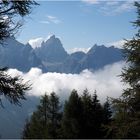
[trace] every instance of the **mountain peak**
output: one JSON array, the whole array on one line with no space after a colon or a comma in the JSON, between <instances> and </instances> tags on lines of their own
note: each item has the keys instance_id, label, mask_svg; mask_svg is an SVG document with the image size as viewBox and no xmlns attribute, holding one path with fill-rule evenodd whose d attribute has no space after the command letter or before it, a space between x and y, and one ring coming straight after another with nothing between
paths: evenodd
<instances>
[{"instance_id":1,"label":"mountain peak","mask_svg":"<svg viewBox=\"0 0 140 140\"><path fill-rule=\"evenodd\" d=\"M55 35L52 35L48 37L48 39L44 42L45 44L53 44L52 46L59 46L60 44L62 45L60 39L55 36ZM54 45L55 44L55 45Z\"/></svg>"},{"instance_id":2,"label":"mountain peak","mask_svg":"<svg viewBox=\"0 0 140 140\"><path fill-rule=\"evenodd\" d=\"M49 41L47 40L52 40L53 41L57 39L55 35L49 35L46 41L45 42Z\"/></svg>"},{"instance_id":3,"label":"mountain peak","mask_svg":"<svg viewBox=\"0 0 140 140\"><path fill-rule=\"evenodd\" d=\"M51 39L55 39L56 38L55 35L52 35L48 38Z\"/></svg>"},{"instance_id":4,"label":"mountain peak","mask_svg":"<svg viewBox=\"0 0 140 140\"><path fill-rule=\"evenodd\" d=\"M67 56L68 55L64 48L63 47L63 46L59 38L55 37L55 35L51 35L46 41L41 44L41 47L36 49L35 51L38 57L43 60L47 62L49 61L50 62L60 62L64 61L64 60Z\"/></svg>"},{"instance_id":5,"label":"mountain peak","mask_svg":"<svg viewBox=\"0 0 140 140\"><path fill-rule=\"evenodd\" d=\"M107 47L103 45L98 45L97 44L93 45L93 47L88 51L88 55L90 53L93 53L98 50L98 51L104 49L108 48Z\"/></svg>"},{"instance_id":6,"label":"mountain peak","mask_svg":"<svg viewBox=\"0 0 140 140\"><path fill-rule=\"evenodd\" d=\"M98 45L96 44L92 47L95 49L102 48L106 48L106 46L102 45Z\"/></svg>"}]
</instances>

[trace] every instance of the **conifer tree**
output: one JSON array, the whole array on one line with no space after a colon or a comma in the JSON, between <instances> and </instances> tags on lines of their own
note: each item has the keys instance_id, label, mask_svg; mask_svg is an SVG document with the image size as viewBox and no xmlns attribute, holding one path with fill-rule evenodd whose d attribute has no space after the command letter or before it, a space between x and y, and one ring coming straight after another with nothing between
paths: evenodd
<instances>
[{"instance_id":1,"label":"conifer tree","mask_svg":"<svg viewBox=\"0 0 140 140\"><path fill-rule=\"evenodd\" d=\"M61 123L62 114L60 110L61 108L60 104L59 99L53 91L49 97L49 104L48 113L48 117L47 128L48 138L59 138L59 134Z\"/></svg>"},{"instance_id":2,"label":"conifer tree","mask_svg":"<svg viewBox=\"0 0 140 140\"><path fill-rule=\"evenodd\" d=\"M75 138L81 138L81 130L82 126L81 128L83 122L82 121L82 104L81 99L78 95L77 91L75 90L74 89L71 93L70 97L69 97L68 101L65 102L64 109L63 117L62 122L62 132L63 136L61 137L66 138L70 138L68 139Z\"/></svg>"},{"instance_id":3,"label":"conifer tree","mask_svg":"<svg viewBox=\"0 0 140 140\"><path fill-rule=\"evenodd\" d=\"M107 127L111 124L112 120L112 111L111 104L108 97L107 97L106 101L103 106L103 122L102 126L103 138L111 138L111 134L112 135L109 131L109 127Z\"/></svg>"},{"instance_id":4,"label":"conifer tree","mask_svg":"<svg viewBox=\"0 0 140 140\"><path fill-rule=\"evenodd\" d=\"M20 26L21 28L22 23L20 22L24 16L28 15L29 13L30 15L31 10L33 5L37 5L37 3L35 1L31 0L21 0L23 1L15 0L1 0L0 3L0 43L3 43L3 39L4 40L9 37L15 35L15 32L16 34L19 28Z\"/></svg>"},{"instance_id":5,"label":"conifer tree","mask_svg":"<svg viewBox=\"0 0 140 140\"><path fill-rule=\"evenodd\" d=\"M101 105L99 101L97 95L95 90L95 92L93 96L90 95L87 89L85 90L84 91L82 97L81 96L83 107L83 114L82 118L84 123L83 122L82 129L82 138L104 138L106 134L106 131L103 126L107 124L111 121L111 110L110 105L108 99L107 100L104 105L104 106Z\"/></svg>"},{"instance_id":6,"label":"conifer tree","mask_svg":"<svg viewBox=\"0 0 140 140\"><path fill-rule=\"evenodd\" d=\"M134 23L133 21L134 26L138 29L138 31L132 39L127 41L124 45L124 55L127 61L128 66L124 68L121 76L123 81L124 82L130 86L126 89L124 91L122 95L119 99L115 99L113 100L113 104L115 112L114 120L110 128L112 129L111 133L113 134L113 138L140 138L140 4L139 2L135 2L135 6L137 7L137 15L138 13L137 19Z\"/></svg>"},{"instance_id":7,"label":"conifer tree","mask_svg":"<svg viewBox=\"0 0 140 140\"><path fill-rule=\"evenodd\" d=\"M49 99L48 95L45 94L40 100L40 104L37 106L37 110L34 112L33 113L30 119L30 121L27 121L25 125L25 127L23 131L23 138L27 138L25 139L29 138L33 139L46 138L48 136L47 133L47 123L49 114L48 110L49 106Z\"/></svg>"},{"instance_id":8,"label":"conifer tree","mask_svg":"<svg viewBox=\"0 0 140 140\"><path fill-rule=\"evenodd\" d=\"M124 69L121 76L122 76L123 81L128 84L129 84L130 87L125 90L124 89L123 97L128 101L130 109L130 111L135 113L136 112L140 112L140 4L139 2L135 2L135 6L137 7L137 15L138 13L137 19L134 23L133 21L134 26L138 29L138 31L133 38L133 39L127 41L124 46L124 54L128 64L128 67L124 68Z\"/></svg>"},{"instance_id":9,"label":"conifer tree","mask_svg":"<svg viewBox=\"0 0 140 140\"><path fill-rule=\"evenodd\" d=\"M97 131L99 131L102 129L99 127L98 126L102 124L99 123L98 125L98 120L97 120L96 116L99 112L101 113L102 108L100 104L96 94L93 95L93 97L90 95L87 89L86 88L83 92L83 94L81 98L82 99L83 111L83 115L82 117L83 121L82 126L82 130L81 135L82 133L82 138L97 138ZM102 120L102 115L100 116L98 116L98 119L101 120ZM98 127L97 129L99 130L96 130L96 126L97 127ZM101 137L101 134L100 135Z\"/></svg>"},{"instance_id":10,"label":"conifer tree","mask_svg":"<svg viewBox=\"0 0 140 140\"><path fill-rule=\"evenodd\" d=\"M1 46L3 44L5 39L15 35L17 32L19 28L22 25L20 21L27 15L30 14L31 10L33 5L37 5L38 4L34 1L30 0L16 1L17 0L0 0L0 42ZM5 97L12 103L16 104L20 104L20 100L23 99L25 99L25 95L24 97L25 91L27 91L30 87L31 86L27 83L24 83L22 79L19 77L13 77L8 74L7 73L7 68L0 68L0 96L4 96Z\"/></svg>"},{"instance_id":11,"label":"conifer tree","mask_svg":"<svg viewBox=\"0 0 140 140\"><path fill-rule=\"evenodd\" d=\"M102 128L103 120L103 108L100 103L98 99L96 94L95 93L92 97L89 93L87 89L85 89L81 97L79 97L77 91L73 90L68 101L65 103L63 116L62 123L62 130L63 138L103 138Z\"/></svg>"},{"instance_id":12,"label":"conifer tree","mask_svg":"<svg viewBox=\"0 0 140 140\"><path fill-rule=\"evenodd\" d=\"M93 136L91 137L96 138L102 138L102 127L101 129L103 122L103 108L100 103L98 99L98 97L96 93L96 90L92 98L92 109L93 107L92 111L91 115L92 113L92 121L91 119L92 128Z\"/></svg>"},{"instance_id":13,"label":"conifer tree","mask_svg":"<svg viewBox=\"0 0 140 140\"><path fill-rule=\"evenodd\" d=\"M27 139L28 138L37 139L44 138L42 139L49 138L58 138L59 136L60 123L61 119L61 115L60 108L59 99L54 92L49 95L51 96L46 95L42 96L41 100L40 101L40 105L38 105L37 109L32 115L30 121L26 122L22 137Z\"/></svg>"},{"instance_id":14,"label":"conifer tree","mask_svg":"<svg viewBox=\"0 0 140 140\"><path fill-rule=\"evenodd\" d=\"M93 112L92 99L91 95L90 95L88 90L86 88L83 92L81 99L82 99L83 113L82 120L83 118L82 129L82 133L81 131L82 135L82 138L93 138L92 135L93 137L93 133L92 129L93 125L91 122L93 118L92 114Z\"/></svg>"},{"instance_id":15,"label":"conifer tree","mask_svg":"<svg viewBox=\"0 0 140 140\"><path fill-rule=\"evenodd\" d=\"M104 116L103 115L104 119L103 117L104 120L104 124L107 124L111 122L112 113L111 106L110 102L109 101L108 96L106 100L106 101L103 106L103 110L104 114L103 112Z\"/></svg>"}]
</instances>

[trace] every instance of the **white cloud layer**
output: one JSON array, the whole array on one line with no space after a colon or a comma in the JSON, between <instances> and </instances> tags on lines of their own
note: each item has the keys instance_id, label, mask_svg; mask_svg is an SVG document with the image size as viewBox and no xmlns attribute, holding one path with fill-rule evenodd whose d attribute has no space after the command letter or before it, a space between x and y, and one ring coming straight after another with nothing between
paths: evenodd
<instances>
[{"instance_id":1,"label":"white cloud layer","mask_svg":"<svg viewBox=\"0 0 140 140\"><path fill-rule=\"evenodd\" d=\"M59 24L63 22L57 17L51 15L47 15L44 17L45 18L40 21L39 22L39 23L44 24L49 24L53 23L54 24Z\"/></svg>"},{"instance_id":2,"label":"white cloud layer","mask_svg":"<svg viewBox=\"0 0 140 140\"><path fill-rule=\"evenodd\" d=\"M33 49L40 47L41 47L41 43L42 43L44 39L40 37L41 38L37 38L29 40L28 42L31 46Z\"/></svg>"},{"instance_id":3,"label":"white cloud layer","mask_svg":"<svg viewBox=\"0 0 140 140\"><path fill-rule=\"evenodd\" d=\"M39 21L40 23L45 24L50 24L50 22L46 20L41 20L43 21Z\"/></svg>"},{"instance_id":4,"label":"white cloud layer","mask_svg":"<svg viewBox=\"0 0 140 140\"><path fill-rule=\"evenodd\" d=\"M53 34L49 34L48 37L44 38L42 37L31 39L27 42L31 45L31 47L34 49L40 47L41 47L42 42L44 41L45 42L49 39L50 39L51 36L53 36Z\"/></svg>"},{"instance_id":5,"label":"white cloud layer","mask_svg":"<svg viewBox=\"0 0 140 140\"><path fill-rule=\"evenodd\" d=\"M97 0L81 0L84 2L88 4L97 4L101 1Z\"/></svg>"},{"instance_id":6,"label":"white cloud layer","mask_svg":"<svg viewBox=\"0 0 140 140\"><path fill-rule=\"evenodd\" d=\"M69 54L80 51L86 53L90 50L90 46L89 48L72 48L67 50Z\"/></svg>"},{"instance_id":7,"label":"white cloud layer","mask_svg":"<svg viewBox=\"0 0 140 140\"><path fill-rule=\"evenodd\" d=\"M118 41L117 41L109 43L106 44L107 47L114 46L114 47L122 49L124 44L127 42L124 40L120 40Z\"/></svg>"},{"instance_id":8,"label":"white cloud layer","mask_svg":"<svg viewBox=\"0 0 140 140\"><path fill-rule=\"evenodd\" d=\"M96 4L100 5L100 8L97 10L107 16L111 16L119 14L125 12L132 11L130 10L134 9L134 0L121 1L121 0L116 1L110 0L80 0L83 2L89 5L96 5L94 4L98 5Z\"/></svg>"},{"instance_id":9,"label":"white cloud layer","mask_svg":"<svg viewBox=\"0 0 140 140\"><path fill-rule=\"evenodd\" d=\"M51 72L46 73L42 73L41 69L36 68L32 68L28 73L23 73L15 69L11 69L7 72L13 76L17 75L21 75L24 79L26 81L30 80L30 83L32 83L32 88L28 93L28 95L35 96L45 95L44 94L45 92L49 93L53 91L57 93L61 98L62 99L64 99L68 97L72 89L76 89L81 94L82 91L86 88L91 92L89 93L94 93L95 90L97 90L97 94L99 97L99 99L104 102L107 96L112 97L119 97L122 92L123 87L124 89L123 83L120 82L121 80L119 76L117 76L121 74L122 67L124 66L124 62L120 62L115 64L106 66L105 68L96 72L91 72L87 70L85 70L79 74L50 73Z\"/></svg>"},{"instance_id":10,"label":"white cloud layer","mask_svg":"<svg viewBox=\"0 0 140 140\"><path fill-rule=\"evenodd\" d=\"M57 24L61 23L61 20L56 17L51 15L47 15L47 20L48 18L49 22L51 22L55 24Z\"/></svg>"}]
</instances>

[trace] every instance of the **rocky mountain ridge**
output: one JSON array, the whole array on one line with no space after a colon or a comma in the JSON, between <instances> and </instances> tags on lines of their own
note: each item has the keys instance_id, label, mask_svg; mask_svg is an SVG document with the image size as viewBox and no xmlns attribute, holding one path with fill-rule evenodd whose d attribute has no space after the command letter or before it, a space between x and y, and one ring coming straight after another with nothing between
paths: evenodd
<instances>
[{"instance_id":1,"label":"rocky mountain ridge","mask_svg":"<svg viewBox=\"0 0 140 140\"><path fill-rule=\"evenodd\" d=\"M119 49L112 46L111 47L107 47L103 45L99 46L95 44L87 53L81 52L77 52L70 54L67 53L64 48L59 38L55 37L55 35L53 35L46 41L42 42L40 47L33 49L31 45L29 43L25 45L12 38L5 40L5 43L0 46L0 67L4 67L15 68L21 71L27 72L28 71L33 67L37 67L41 69L42 69L43 72L49 72L70 73L79 73L85 69L94 70L102 69L105 65L113 64L114 63L123 60L122 53L122 49Z\"/></svg>"}]
</instances>

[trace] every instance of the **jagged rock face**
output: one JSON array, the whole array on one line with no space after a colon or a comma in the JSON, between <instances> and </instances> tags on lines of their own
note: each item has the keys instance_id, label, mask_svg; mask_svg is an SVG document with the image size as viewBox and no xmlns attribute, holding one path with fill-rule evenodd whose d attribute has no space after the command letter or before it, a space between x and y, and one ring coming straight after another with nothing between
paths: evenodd
<instances>
[{"instance_id":1,"label":"jagged rock face","mask_svg":"<svg viewBox=\"0 0 140 140\"><path fill-rule=\"evenodd\" d=\"M71 55L67 58L63 64L63 69L61 70L67 73L79 73L83 70L85 69L96 70L103 68L106 65L112 64L119 61L123 60L122 54L122 50L117 48L111 47L108 48L103 45L101 46L94 45L87 53L88 54L77 52Z\"/></svg>"},{"instance_id":2,"label":"jagged rock face","mask_svg":"<svg viewBox=\"0 0 140 140\"><path fill-rule=\"evenodd\" d=\"M72 53L71 55L68 56L70 57L67 57L62 66L61 71L67 73L79 73L81 68L80 67L80 61L87 55L83 52L75 52L76 53Z\"/></svg>"},{"instance_id":3,"label":"jagged rock face","mask_svg":"<svg viewBox=\"0 0 140 140\"><path fill-rule=\"evenodd\" d=\"M81 58L80 65L81 69L90 69L97 70L104 67L106 65L112 64L119 61L123 60L122 51L121 49L115 48L113 46L108 48L108 47L103 46L105 45L100 46L94 45L88 52L86 56L82 59Z\"/></svg>"},{"instance_id":4,"label":"jagged rock face","mask_svg":"<svg viewBox=\"0 0 140 140\"><path fill-rule=\"evenodd\" d=\"M111 47L105 47L104 45L98 46L99 45L95 45L86 53L81 52L77 52L70 54L68 54L63 47L61 41L53 35L46 41L41 43L41 47L33 49L29 44L25 45L17 41L14 38L10 38L5 41L3 45L0 46L0 67L4 67L15 68L21 71L27 72L28 71L33 67L37 67L43 70L43 72L47 72L47 71L51 72L72 73L79 73L83 70L86 69L97 70L102 68L106 65L114 63L123 60L122 54L122 50L117 48Z\"/></svg>"},{"instance_id":5,"label":"jagged rock face","mask_svg":"<svg viewBox=\"0 0 140 140\"><path fill-rule=\"evenodd\" d=\"M64 49L60 40L53 35L53 36L50 37L46 42L42 42L41 47L35 49L35 52L37 55L42 61L54 63L59 62L63 62L64 60L68 55L66 51Z\"/></svg>"},{"instance_id":6,"label":"jagged rock face","mask_svg":"<svg viewBox=\"0 0 140 140\"><path fill-rule=\"evenodd\" d=\"M15 68L21 71L25 71L23 72L29 71L31 67L38 67L42 69L44 69L44 66L43 66L41 61L36 55L30 45L25 45L21 43L20 43L13 38L8 38L10 39L5 40L3 44L1 45L0 46L0 67L4 67Z\"/></svg>"}]
</instances>

